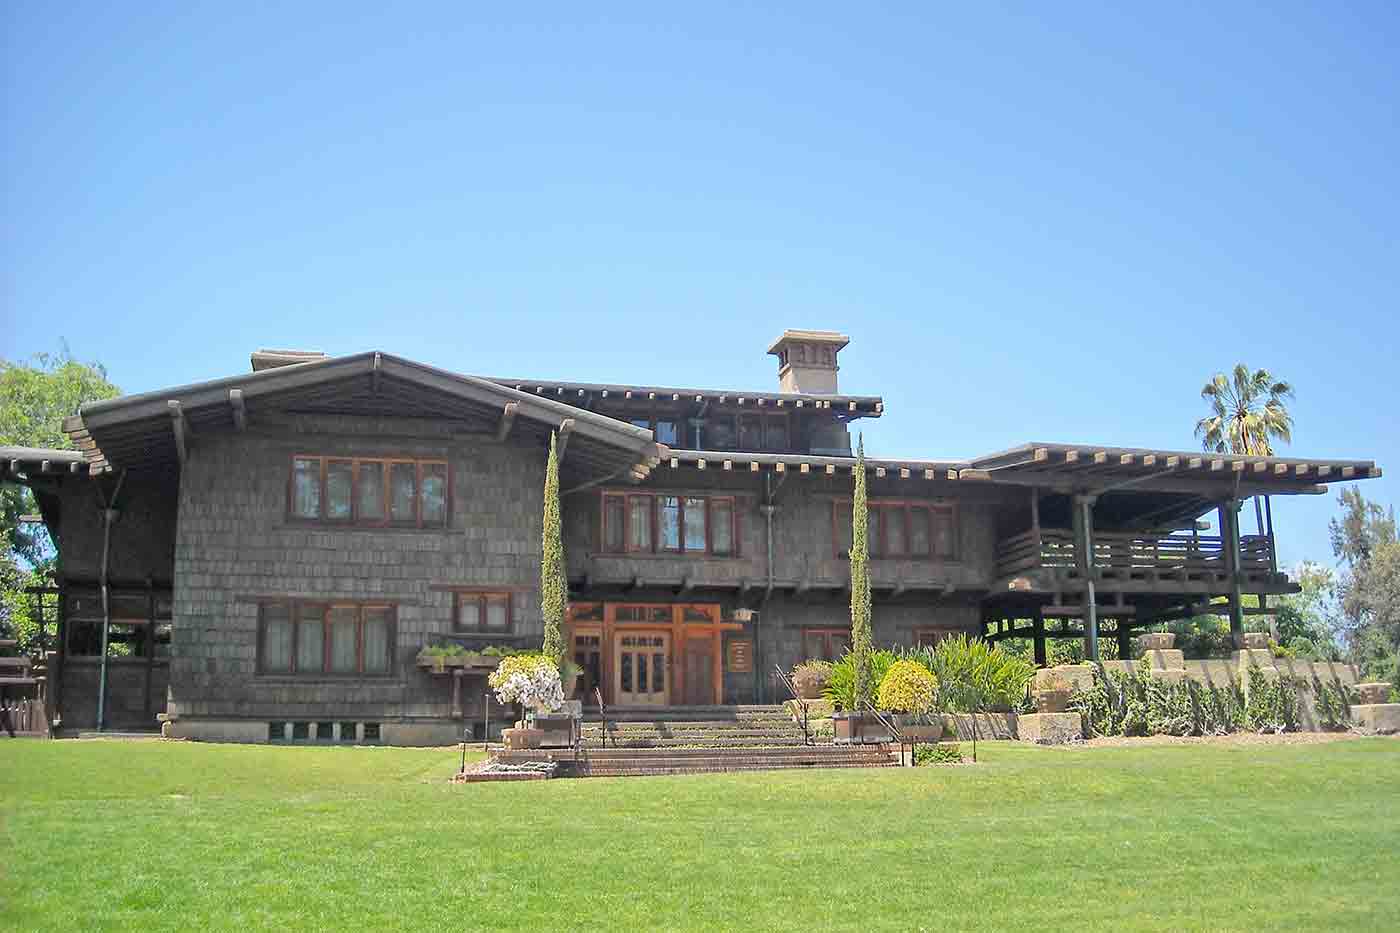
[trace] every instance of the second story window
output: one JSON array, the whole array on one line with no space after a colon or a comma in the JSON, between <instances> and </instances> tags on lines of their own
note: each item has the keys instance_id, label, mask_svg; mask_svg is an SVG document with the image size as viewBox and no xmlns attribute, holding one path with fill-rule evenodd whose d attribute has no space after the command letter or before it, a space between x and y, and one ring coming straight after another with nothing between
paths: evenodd
<instances>
[{"instance_id":1,"label":"second story window","mask_svg":"<svg viewBox=\"0 0 1400 933\"><path fill-rule=\"evenodd\" d=\"M870 556L875 559L958 560L956 510L952 504L918 501L871 500L868 504L868 522L867 537ZM835 555L848 558L852 540L852 505L849 499L833 503L833 534Z\"/></svg>"},{"instance_id":2,"label":"second story window","mask_svg":"<svg viewBox=\"0 0 1400 933\"><path fill-rule=\"evenodd\" d=\"M734 498L729 496L688 496L648 493L634 494L620 493L603 493L601 549L606 553L667 553L704 554L723 557L738 556L738 512Z\"/></svg>"},{"instance_id":3,"label":"second story window","mask_svg":"<svg viewBox=\"0 0 1400 933\"><path fill-rule=\"evenodd\" d=\"M432 528L446 527L449 513L449 475L446 460L337 457L299 455L293 457L287 514L294 519L360 526L394 526Z\"/></svg>"}]
</instances>

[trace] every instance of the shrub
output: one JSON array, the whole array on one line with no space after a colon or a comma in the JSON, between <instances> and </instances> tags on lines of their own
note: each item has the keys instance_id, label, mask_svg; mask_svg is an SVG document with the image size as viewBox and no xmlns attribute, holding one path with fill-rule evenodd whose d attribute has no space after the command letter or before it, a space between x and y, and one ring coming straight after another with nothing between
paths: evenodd
<instances>
[{"instance_id":1,"label":"shrub","mask_svg":"<svg viewBox=\"0 0 1400 933\"><path fill-rule=\"evenodd\" d=\"M1088 736L1201 735L1222 735L1238 731L1245 727L1245 698L1237 680L1225 688L1205 686L1191 680L1175 684L1151 678L1149 663L1143 661L1130 673L1095 668L1093 687L1072 694L1069 708L1083 713Z\"/></svg>"},{"instance_id":2,"label":"shrub","mask_svg":"<svg viewBox=\"0 0 1400 933\"><path fill-rule=\"evenodd\" d=\"M879 683L876 704L879 709L883 710L926 715L935 709L937 697L937 681L933 674L922 666L910 660L900 660L892 664Z\"/></svg>"},{"instance_id":3,"label":"shrub","mask_svg":"<svg viewBox=\"0 0 1400 933\"><path fill-rule=\"evenodd\" d=\"M455 657L463 655L467 653L465 648L462 645L455 643L449 644L437 644L426 647L422 650L421 654L431 657Z\"/></svg>"},{"instance_id":4,"label":"shrub","mask_svg":"<svg viewBox=\"0 0 1400 933\"><path fill-rule=\"evenodd\" d=\"M1294 687L1287 677L1267 677L1257 665L1251 665L1248 674L1248 695L1245 714L1246 723L1250 729L1260 733L1279 733L1297 730L1299 721L1297 696Z\"/></svg>"},{"instance_id":5,"label":"shrub","mask_svg":"<svg viewBox=\"0 0 1400 933\"><path fill-rule=\"evenodd\" d=\"M832 662L819 659L810 659L794 666L790 674L795 681L800 677L809 677L824 680L829 678L833 667Z\"/></svg>"},{"instance_id":6,"label":"shrub","mask_svg":"<svg viewBox=\"0 0 1400 933\"><path fill-rule=\"evenodd\" d=\"M936 679L943 708L959 712L971 712L999 708L1013 709L1024 701L1027 686L1036 672L1033 664L981 639L969 639L965 634L941 640L934 648L923 647L906 653L906 657L930 671Z\"/></svg>"},{"instance_id":7,"label":"shrub","mask_svg":"<svg viewBox=\"0 0 1400 933\"><path fill-rule=\"evenodd\" d=\"M1349 687L1336 678L1329 683L1324 682L1314 674L1312 679L1316 710L1320 726L1327 730L1338 731L1347 729L1350 725L1350 707L1358 698L1354 689Z\"/></svg>"},{"instance_id":8,"label":"shrub","mask_svg":"<svg viewBox=\"0 0 1400 933\"><path fill-rule=\"evenodd\" d=\"M962 760L959 744L950 742L933 744L919 744L914 747L914 763L919 766L943 764L960 764Z\"/></svg>"},{"instance_id":9,"label":"shrub","mask_svg":"<svg viewBox=\"0 0 1400 933\"><path fill-rule=\"evenodd\" d=\"M852 711L857 710L856 697L856 654L852 651L847 651L841 658L832 664L831 674L823 693L825 698L834 702L841 710ZM879 684L889 669L899 658L890 650L872 650L867 657L872 682Z\"/></svg>"},{"instance_id":10,"label":"shrub","mask_svg":"<svg viewBox=\"0 0 1400 933\"><path fill-rule=\"evenodd\" d=\"M554 659L541 654L521 654L504 658L500 664L488 677L488 682L502 704L517 704L539 712L547 712L561 708L564 700L559 669Z\"/></svg>"}]
</instances>

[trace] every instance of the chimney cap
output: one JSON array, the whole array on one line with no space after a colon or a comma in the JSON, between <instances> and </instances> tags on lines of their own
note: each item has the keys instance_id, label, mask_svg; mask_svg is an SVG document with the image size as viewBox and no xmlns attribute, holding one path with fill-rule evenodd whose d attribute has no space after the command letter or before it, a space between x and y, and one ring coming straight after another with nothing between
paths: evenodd
<instances>
[{"instance_id":1,"label":"chimney cap","mask_svg":"<svg viewBox=\"0 0 1400 933\"><path fill-rule=\"evenodd\" d=\"M255 372L296 364L321 360L327 358L326 353L318 351L278 349L260 349L253 352L250 357L252 369Z\"/></svg>"},{"instance_id":2,"label":"chimney cap","mask_svg":"<svg viewBox=\"0 0 1400 933\"><path fill-rule=\"evenodd\" d=\"M779 338L774 341L768 350L768 354L775 355L779 353L782 346L787 343L796 342L828 344L834 345L834 350L838 351L850 343L849 336L833 331L794 329L786 329Z\"/></svg>"}]
</instances>

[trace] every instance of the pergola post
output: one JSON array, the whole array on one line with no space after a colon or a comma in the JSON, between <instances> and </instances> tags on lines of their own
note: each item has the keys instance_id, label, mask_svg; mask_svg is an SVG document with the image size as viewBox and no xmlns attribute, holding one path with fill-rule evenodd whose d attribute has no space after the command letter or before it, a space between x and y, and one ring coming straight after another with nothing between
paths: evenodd
<instances>
[{"instance_id":1,"label":"pergola post","mask_svg":"<svg viewBox=\"0 0 1400 933\"><path fill-rule=\"evenodd\" d=\"M1220 503L1218 513L1224 561L1229 587L1229 620L1232 643L1237 651L1243 648L1244 635L1240 563L1239 500L1232 498Z\"/></svg>"},{"instance_id":2,"label":"pergola post","mask_svg":"<svg viewBox=\"0 0 1400 933\"><path fill-rule=\"evenodd\" d=\"M1132 645L1131 630L1125 619L1120 617L1117 621L1117 627L1116 634L1119 660L1129 660L1132 653Z\"/></svg>"},{"instance_id":3,"label":"pergola post","mask_svg":"<svg viewBox=\"0 0 1400 933\"><path fill-rule=\"evenodd\" d=\"M1099 662L1098 637L1098 628L1093 547L1093 527L1092 508L1096 497L1091 495L1075 495L1073 501L1073 527L1077 570L1086 583L1084 617L1086 654L1089 660L1095 663Z\"/></svg>"},{"instance_id":4,"label":"pergola post","mask_svg":"<svg viewBox=\"0 0 1400 933\"><path fill-rule=\"evenodd\" d=\"M1034 614L1033 627L1034 661L1037 668L1043 668L1047 666L1047 656L1046 635L1043 608L1037 607Z\"/></svg>"}]
</instances>

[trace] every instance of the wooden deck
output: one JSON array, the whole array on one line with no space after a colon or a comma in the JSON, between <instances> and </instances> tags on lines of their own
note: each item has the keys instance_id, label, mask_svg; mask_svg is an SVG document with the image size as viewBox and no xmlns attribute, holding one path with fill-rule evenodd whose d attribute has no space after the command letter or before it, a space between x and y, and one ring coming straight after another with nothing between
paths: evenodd
<instances>
[{"instance_id":1,"label":"wooden deck","mask_svg":"<svg viewBox=\"0 0 1400 933\"><path fill-rule=\"evenodd\" d=\"M1227 571L1223 539L1219 536L1177 533L1162 535L1096 531L1093 537L1091 566L1103 577L1183 580L1204 577L1223 577ZM1064 576L1074 576L1079 566L1073 534L1069 529L1044 528L1038 533L1030 531L1004 539L997 546L997 575L1003 578L1038 570L1064 571ZM1273 542L1267 535L1241 536L1239 570L1246 575L1274 573Z\"/></svg>"}]
</instances>

